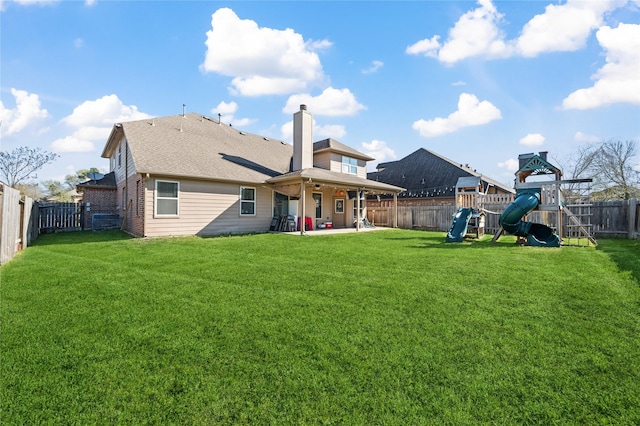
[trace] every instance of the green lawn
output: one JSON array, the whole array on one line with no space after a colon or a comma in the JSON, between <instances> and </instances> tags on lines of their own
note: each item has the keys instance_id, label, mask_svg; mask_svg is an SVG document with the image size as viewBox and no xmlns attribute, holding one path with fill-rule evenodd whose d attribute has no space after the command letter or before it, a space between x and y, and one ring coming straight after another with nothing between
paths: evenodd
<instances>
[{"instance_id":1,"label":"green lawn","mask_svg":"<svg viewBox=\"0 0 640 426\"><path fill-rule=\"evenodd\" d=\"M398 230L306 237L271 234L214 238L132 239L121 233L77 233L44 235L1 269L0 416L1 424L323 424L398 425L433 424L640 424L640 241L604 240L597 248L567 247L556 249L516 246L512 237L470 243L444 244L444 233Z\"/></svg>"}]
</instances>

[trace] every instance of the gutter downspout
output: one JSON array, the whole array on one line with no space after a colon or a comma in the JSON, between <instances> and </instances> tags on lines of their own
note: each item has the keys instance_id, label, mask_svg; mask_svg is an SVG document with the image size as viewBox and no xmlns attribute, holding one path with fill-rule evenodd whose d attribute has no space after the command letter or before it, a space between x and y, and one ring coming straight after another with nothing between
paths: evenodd
<instances>
[{"instance_id":1,"label":"gutter downspout","mask_svg":"<svg viewBox=\"0 0 640 426\"><path fill-rule=\"evenodd\" d=\"M300 234L301 236L305 235L305 228L306 222L305 224L306 217L305 206L306 208L305 201L305 183L304 179L302 179L301 184L301 216L299 222L300 220Z\"/></svg>"}]
</instances>

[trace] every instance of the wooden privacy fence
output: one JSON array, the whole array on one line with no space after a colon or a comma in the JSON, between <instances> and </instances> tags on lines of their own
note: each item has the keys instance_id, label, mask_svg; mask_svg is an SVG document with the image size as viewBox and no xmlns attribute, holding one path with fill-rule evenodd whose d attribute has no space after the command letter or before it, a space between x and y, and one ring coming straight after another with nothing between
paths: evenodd
<instances>
[{"instance_id":1,"label":"wooden privacy fence","mask_svg":"<svg viewBox=\"0 0 640 426\"><path fill-rule=\"evenodd\" d=\"M34 229L33 212L33 200L27 196L22 199L19 191L0 183L0 264L4 264L13 258L17 251L27 247L37 236L37 229Z\"/></svg>"},{"instance_id":2,"label":"wooden privacy fence","mask_svg":"<svg viewBox=\"0 0 640 426\"><path fill-rule=\"evenodd\" d=\"M41 233L59 231L57 230L71 231L83 229L83 215L84 211L82 203L38 203L39 229Z\"/></svg>"},{"instance_id":3,"label":"wooden privacy fence","mask_svg":"<svg viewBox=\"0 0 640 426\"><path fill-rule=\"evenodd\" d=\"M593 234L597 237L613 237L640 238L640 204L637 199L630 200L605 202L595 202L590 205L588 215L582 216L584 223L590 225ZM456 210L454 206L398 206L398 227L406 229L422 229L447 232L451 227L453 216ZM505 210L509 203L498 203L499 199L486 201L483 207L486 211L485 222L485 233L494 234L499 230L499 216ZM367 212L367 218L373 225L389 227L393 227L393 207L368 207ZM526 221L546 224L555 228L556 218L556 212L548 211L533 211L527 216ZM563 217L563 225L564 233L570 232L569 221L568 217ZM582 211L572 207L572 211L581 215Z\"/></svg>"},{"instance_id":4,"label":"wooden privacy fence","mask_svg":"<svg viewBox=\"0 0 640 426\"><path fill-rule=\"evenodd\" d=\"M615 237L640 238L640 204L636 198L630 200L603 202L593 202L591 208L591 221L595 234L604 237Z\"/></svg>"}]
</instances>

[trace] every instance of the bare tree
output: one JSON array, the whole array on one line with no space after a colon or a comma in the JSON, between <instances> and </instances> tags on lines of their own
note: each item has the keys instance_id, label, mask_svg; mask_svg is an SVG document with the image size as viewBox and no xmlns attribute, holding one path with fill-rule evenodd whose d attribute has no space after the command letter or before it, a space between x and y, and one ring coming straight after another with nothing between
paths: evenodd
<instances>
[{"instance_id":1,"label":"bare tree","mask_svg":"<svg viewBox=\"0 0 640 426\"><path fill-rule=\"evenodd\" d=\"M628 199L639 190L640 183L640 172L633 168L633 162L634 158L637 154L637 147L635 142L628 140L624 142L617 140L611 140L601 143L595 153L591 167L594 173L594 179L609 193L607 198L622 199Z\"/></svg>"},{"instance_id":2,"label":"bare tree","mask_svg":"<svg viewBox=\"0 0 640 426\"><path fill-rule=\"evenodd\" d=\"M638 154L636 142L630 140L626 141L613 140L582 146L564 162L563 172L566 179L593 178L593 199L603 201L634 198L640 196L640 170L634 169L634 161Z\"/></svg>"},{"instance_id":3,"label":"bare tree","mask_svg":"<svg viewBox=\"0 0 640 426\"><path fill-rule=\"evenodd\" d=\"M36 172L45 165L54 161L60 156L57 154L48 152L38 148L19 147L10 152L0 152L0 178L7 184L12 187L25 182L31 178L37 178Z\"/></svg>"}]
</instances>

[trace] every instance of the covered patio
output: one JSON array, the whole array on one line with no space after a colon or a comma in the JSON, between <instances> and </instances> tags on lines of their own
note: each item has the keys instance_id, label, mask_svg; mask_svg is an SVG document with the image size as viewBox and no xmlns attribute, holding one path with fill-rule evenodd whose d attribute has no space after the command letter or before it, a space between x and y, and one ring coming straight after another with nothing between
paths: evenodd
<instances>
[{"instance_id":1,"label":"covered patio","mask_svg":"<svg viewBox=\"0 0 640 426\"><path fill-rule=\"evenodd\" d=\"M394 216L393 227L397 227L397 194L406 190L400 187L366 179L354 174L341 173L319 168L308 168L281 175L267 180L267 186L277 193L287 195L295 210L296 215L305 226L298 225L297 232L303 235L310 232L325 232L329 230L349 229L356 232L371 229L363 225L363 220L366 216L366 197L372 195L393 195ZM309 220L312 226L306 226ZM324 226L322 230L317 229Z\"/></svg>"}]
</instances>

